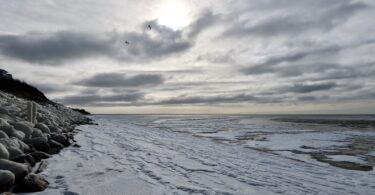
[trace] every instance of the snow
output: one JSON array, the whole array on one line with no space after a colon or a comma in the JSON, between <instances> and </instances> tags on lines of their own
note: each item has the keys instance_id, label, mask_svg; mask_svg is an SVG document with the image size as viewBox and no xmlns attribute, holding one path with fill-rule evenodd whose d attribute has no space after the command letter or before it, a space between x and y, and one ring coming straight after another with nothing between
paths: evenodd
<instances>
[{"instance_id":1,"label":"snow","mask_svg":"<svg viewBox=\"0 0 375 195\"><path fill-rule=\"evenodd\" d=\"M307 163L314 160L304 155L300 155L303 160L296 160L289 158L287 154L283 155L265 152L247 148L257 143L261 147L268 147L274 149L287 149L296 148L302 145L317 146L325 146L348 143L342 142L348 135L335 132L313 132L308 129L288 129L275 126L240 124L242 117L156 116L93 116L99 126L79 126L80 131L76 136L77 143L82 146L78 148L70 147L48 160L50 165L43 173L50 182L50 187L45 191L37 194L184 194L234 194L239 195L266 194L371 194L375 188L375 171L366 172L347 170L320 163ZM273 132L278 130L281 134L265 134L269 141L238 140L239 136L256 134L260 132ZM302 133L283 134L283 130ZM217 141L217 138L226 138L226 141Z\"/></svg>"},{"instance_id":2,"label":"snow","mask_svg":"<svg viewBox=\"0 0 375 195\"><path fill-rule=\"evenodd\" d=\"M362 164L367 164L367 162L363 160L359 157L355 156L343 155L329 155L327 156L330 160L335 161L344 161L357 163Z\"/></svg>"}]
</instances>

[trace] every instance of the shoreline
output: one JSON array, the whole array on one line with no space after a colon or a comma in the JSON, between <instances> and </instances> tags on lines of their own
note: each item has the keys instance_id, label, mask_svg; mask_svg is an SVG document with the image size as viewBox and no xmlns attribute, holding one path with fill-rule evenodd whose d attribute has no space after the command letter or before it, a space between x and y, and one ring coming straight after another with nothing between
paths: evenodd
<instances>
[{"instance_id":1,"label":"shoreline","mask_svg":"<svg viewBox=\"0 0 375 195\"><path fill-rule=\"evenodd\" d=\"M38 103L26 100L4 92L0 92L0 193L23 193L44 191L48 186L49 182L39 174L46 168L47 164L45 160L55 154L57 154L64 148L69 146L80 147L75 143L74 136L77 132L75 130L77 126L87 124L93 124L91 119L72 109L59 104Z\"/></svg>"}]
</instances>

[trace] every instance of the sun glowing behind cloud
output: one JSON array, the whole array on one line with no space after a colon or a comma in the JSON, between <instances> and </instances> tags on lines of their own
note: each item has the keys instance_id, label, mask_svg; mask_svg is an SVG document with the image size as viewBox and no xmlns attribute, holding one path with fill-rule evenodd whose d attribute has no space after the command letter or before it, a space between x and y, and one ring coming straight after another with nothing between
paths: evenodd
<instances>
[{"instance_id":1,"label":"sun glowing behind cloud","mask_svg":"<svg viewBox=\"0 0 375 195\"><path fill-rule=\"evenodd\" d=\"M164 3L160 8L157 16L157 20L159 24L166 26L173 29L174 30L178 30L188 25L190 21L189 14L189 4L183 1L169 0Z\"/></svg>"}]
</instances>

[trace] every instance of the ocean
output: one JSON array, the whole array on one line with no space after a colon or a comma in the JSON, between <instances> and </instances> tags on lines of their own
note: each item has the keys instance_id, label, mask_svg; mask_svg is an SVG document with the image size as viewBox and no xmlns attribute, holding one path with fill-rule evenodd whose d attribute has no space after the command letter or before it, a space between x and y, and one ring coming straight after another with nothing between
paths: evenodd
<instances>
[{"instance_id":1,"label":"ocean","mask_svg":"<svg viewBox=\"0 0 375 195\"><path fill-rule=\"evenodd\" d=\"M371 169L375 163L375 115L308 115L304 116L282 115L263 116L259 115L95 115L90 117L99 125L86 125L78 127L75 138L78 145L64 149L61 153L48 159L49 165L42 174L49 180L51 186L45 191L36 194L141 194L221 194L225 195L278 194L360 194L367 195L375 193L375 171Z\"/></svg>"}]
</instances>

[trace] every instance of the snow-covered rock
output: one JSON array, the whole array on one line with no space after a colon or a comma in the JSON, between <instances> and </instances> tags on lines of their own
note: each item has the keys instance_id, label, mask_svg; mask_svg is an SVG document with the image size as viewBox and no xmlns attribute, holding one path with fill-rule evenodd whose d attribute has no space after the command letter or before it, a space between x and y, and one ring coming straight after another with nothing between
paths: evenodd
<instances>
[{"instance_id":1,"label":"snow-covered rock","mask_svg":"<svg viewBox=\"0 0 375 195\"><path fill-rule=\"evenodd\" d=\"M18 187L16 191L31 192L44 190L48 186L48 182L38 175L29 174L31 170L30 166L35 166L35 163L51 156L48 154L54 154L58 152L65 146L70 145L69 138L65 134L73 130L77 124L87 124L91 120L78 112L64 106L51 102L42 104L34 102L32 103L37 108L35 114L37 121L33 123L28 120L27 107L30 101L0 91L0 193L11 189L14 184Z\"/></svg>"}]
</instances>

